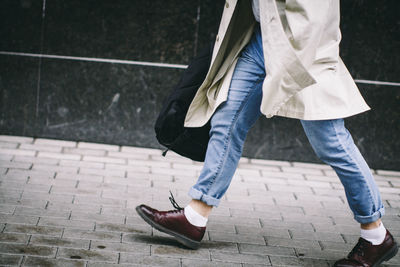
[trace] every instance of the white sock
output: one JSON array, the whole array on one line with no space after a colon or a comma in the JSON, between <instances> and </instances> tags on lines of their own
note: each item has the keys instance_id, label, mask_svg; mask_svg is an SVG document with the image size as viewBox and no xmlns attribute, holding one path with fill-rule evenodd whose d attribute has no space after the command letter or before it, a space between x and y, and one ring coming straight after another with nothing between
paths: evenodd
<instances>
[{"instance_id":1,"label":"white sock","mask_svg":"<svg viewBox=\"0 0 400 267\"><path fill-rule=\"evenodd\" d=\"M187 205L184 209L184 214L187 220L193 225L199 227L205 227L207 223L208 219L205 217L204 217L197 212L189 205Z\"/></svg>"},{"instance_id":2,"label":"white sock","mask_svg":"<svg viewBox=\"0 0 400 267\"><path fill-rule=\"evenodd\" d=\"M379 245L383 242L386 235L386 229L383 225L383 223L381 223L379 227L374 229L366 230L365 229L361 229L361 237L369 241L374 245Z\"/></svg>"}]
</instances>

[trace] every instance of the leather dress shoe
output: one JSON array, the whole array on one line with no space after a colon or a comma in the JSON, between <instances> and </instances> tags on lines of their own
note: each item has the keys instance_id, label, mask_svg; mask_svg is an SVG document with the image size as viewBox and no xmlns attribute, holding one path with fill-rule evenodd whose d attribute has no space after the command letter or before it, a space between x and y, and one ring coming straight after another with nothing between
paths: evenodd
<instances>
[{"instance_id":1,"label":"leather dress shoe","mask_svg":"<svg viewBox=\"0 0 400 267\"><path fill-rule=\"evenodd\" d=\"M164 211L159 211L150 207L146 205L141 205L136 207L137 213L150 225L158 230L173 236L181 243L186 246L192 249L197 249L200 245L200 243L205 233L206 227L198 227L191 224L186 218L184 214L184 209L180 207L176 203L174 199L170 197L170 199L176 210Z\"/></svg>"},{"instance_id":2,"label":"leather dress shoe","mask_svg":"<svg viewBox=\"0 0 400 267\"><path fill-rule=\"evenodd\" d=\"M386 230L386 235L384 241L379 245L374 245L370 242L360 237L358 242L356 245L348 255L346 259L342 259L335 262L334 267L375 267L379 266L383 262L389 260L397 254L398 250L398 246L396 242L390 232Z\"/></svg>"}]
</instances>

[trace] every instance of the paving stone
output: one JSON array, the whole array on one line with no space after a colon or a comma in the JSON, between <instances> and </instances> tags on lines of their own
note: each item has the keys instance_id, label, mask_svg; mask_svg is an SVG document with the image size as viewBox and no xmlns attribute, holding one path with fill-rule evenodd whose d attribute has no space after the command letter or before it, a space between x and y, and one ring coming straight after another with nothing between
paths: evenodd
<instances>
[{"instance_id":1,"label":"paving stone","mask_svg":"<svg viewBox=\"0 0 400 267\"><path fill-rule=\"evenodd\" d=\"M303 212L304 207L283 206L274 205L262 204L254 204L254 210L257 211L280 211L282 214L287 213L297 213L304 214L304 210Z\"/></svg>"},{"instance_id":2,"label":"paving stone","mask_svg":"<svg viewBox=\"0 0 400 267\"><path fill-rule=\"evenodd\" d=\"M266 239L268 247L269 246L277 246L281 247L298 248L309 248L320 249L320 247L319 243L315 240L297 240L285 238L267 237Z\"/></svg>"},{"instance_id":3,"label":"paving stone","mask_svg":"<svg viewBox=\"0 0 400 267\"><path fill-rule=\"evenodd\" d=\"M121 253L120 256L120 263L125 264L123 263L136 264L142 266L172 266L170 267L177 266L177 267L181 266L180 261L180 259L163 257L157 256L144 256L135 254Z\"/></svg>"},{"instance_id":4,"label":"paving stone","mask_svg":"<svg viewBox=\"0 0 400 267\"><path fill-rule=\"evenodd\" d=\"M94 222L89 221L77 220L69 220L54 218L40 218L39 222L39 226L53 226L60 227L73 228L84 229L89 230L94 229ZM71 231L75 231L77 230L73 230Z\"/></svg>"},{"instance_id":5,"label":"paving stone","mask_svg":"<svg viewBox=\"0 0 400 267\"><path fill-rule=\"evenodd\" d=\"M0 243L16 243L27 244L28 240L29 240L29 236L24 234L10 233L0 233Z\"/></svg>"},{"instance_id":6,"label":"paving stone","mask_svg":"<svg viewBox=\"0 0 400 267\"><path fill-rule=\"evenodd\" d=\"M51 158L71 160L80 160L81 158L81 156L80 155L72 154L66 154L50 152L45 152L39 151L38 156L38 157L47 158Z\"/></svg>"},{"instance_id":7,"label":"paving stone","mask_svg":"<svg viewBox=\"0 0 400 267\"><path fill-rule=\"evenodd\" d=\"M235 253L223 252L214 251L212 252L211 253L211 257L212 261L232 262L233 263L246 263L261 264L270 265L269 256L264 255L250 254L239 254Z\"/></svg>"},{"instance_id":8,"label":"paving stone","mask_svg":"<svg viewBox=\"0 0 400 267\"><path fill-rule=\"evenodd\" d=\"M13 155L33 156L37 155L36 154L36 151L32 150L24 150L16 148L17 149L7 148L0 148L0 154Z\"/></svg>"},{"instance_id":9,"label":"paving stone","mask_svg":"<svg viewBox=\"0 0 400 267\"><path fill-rule=\"evenodd\" d=\"M210 238L211 241L230 242L239 243L256 244L265 245L265 241L263 237L260 235L247 235L239 234L225 233L213 232L209 232Z\"/></svg>"},{"instance_id":10,"label":"paving stone","mask_svg":"<svg viewBox=\"0 0 400 267\"><path fill-rule=\"evenodd\" d=\"M41 164L33 164L32 169L35 170L42 170L58 172L71 173L77 173L78 171L78 167L70 166L60 166Z\"/></svg>"},{"instance_id":11,"label":"paving stone","mask_svg":"<svg viewBox=\"0 0 400 267\"><path fill-rule=\"evenodd\" d=\"M6 233L17 233L34 234L45 235L49 236L62 237L61 236L63 232L63 228L59 228L47 226L26 225L20 224L7 224L4 231Z\"/></svg>"},{"instance_id":12,"label":"paving stone","mask_svg":"<svg viewBox=\"0 0 400 267\"><path fill-rule=\"evenodd\" d=\"M78 143L77 147L79 148L94 149L112 151L119 151L120 149L120 147L116 145L103 144L97 143L79 142Z\"/></svg>"},{"instance_id":13,"label":"paving stone","mask_svg":"<svg viewBox=\"0 0 400 267\"><path fill-rule=\"evenodd\" d=\"M291 230L292 239L298 239L315 240L319 240L323 241L324 240L328 241L341 242L345 242L339 233L319 232L314 232L308 231L310 232L303 231Z\"/></svg>"},{"instance_id":14,"label":"paving stone","mask_svg":"<svg viewBox=\"0 0 400 267\"><path fill-rule=\"evenodd\" d=\"M335 177L338 179L338 177L335 171L333 170L323 170L323 172L326 176Z\"/></svg>"},{"instance_id":15,"label":"paving stone","mask_svg":"<svg viewBox=\"0 0 400 267\"><path fill-rule=\"evenodd\" d=\"M83 195L79 195L74 198L74 203L79 204L95 203L98 204L105 206L110 206L125 207L126 203L127 202L123 199L117 199L100 197L88 196Z\"/></svg>"},{"instance_id":16,"label":"paving stone","mask_svg":"<svg viewBox=\"0 0 400 267\"><path fill-rule=\"evenodd\" d=\"M137 244L131 243L109 242L101 240L94 240L91 242L91 246L90 250L101 251L106 251L125 252L137 254L141 254L150 256L150 245L148 244L143 244L141 243Z\"/></svg>"},{"instance_id":17,"label":"paving stone","mask_svg":"<svg viewBox=\"0 0 400 267\"><path fill-rule=\"evenodd\" d=\"M304 176L301 174L297 173L279 172L273 172L269 171L261 170L261 173L263 177L281 178L290 179L297 179L304 180Z\"/></svg>"},{"instance_id":18,"label":"paving stone","mask_svg":"<svg viewBox=\"0 0 400 267\"><path fill-rule=\"evenodd\" d=\"M326 169L330 170L332 169L329 165L325 164L310 163L298 162L292 162L293 167L309 168L314 169Z\"/></svg>"},{"instance_id":19,"label":"paving stone","mask_svg":"<svg viewBox=\"0 0 400 267\"><path fill-rule=\"evenodd\" d=\"M141 224L135 224L137 225L129 224L130 225L124 224L120 224L104 222L96 222L96 231L116 232L121 233L132 233L147 234L151 235L152 231L151 227L149 225Z\"/></svg>"},{"instance_id":20,"label":"paving stone","mask_svg":"<svg viewBox=\"0 0 400 267\"><path fill-rule=\"evenodd\" d=\"M92 231L88 230L74 229L65 229L64 231L63 238L79 238L95 240L100 240L112 242L120 242L121 240L121 235L120 233L110 232Z\"/></svg>"},{"instance_id":21,"label":"paving stone","mask_svg":"<svg viewBox=\"0 0 400 267\"><path fill-rule=\"evenodd\" d=\"M69 217L70 213L69 211L65 211L49 210L37 208L19 207L17 207L14 214L17 215L27 215L31 216L50 217L56 217L66 219Z\"/></svg>"},{"instance_id":22,"label":"paving stone","mask_svg":"<svg viewBox=\"0 0 400 267\"><path fill-rule=\"evenodd\" d=\"M19 266L21 261L22 261L22 255L14 255L4 254L0 254L0 264L3 266Z\"/></svg>"},{"instance_id":23,"label":"paving stone","mask_svg":"<svg viewBox=\"0 0 400 267\"><path fill-rule=\"evenodd\" d=\"M57 179L76 180L80 180L96 182L103 182L103 176L98 174L76 174L62 173L58 172L55 178Z\"/></svg>"},{"instance_id":24,"label":"paving stone","mask_svg":"<svg viewBox=\"0 0 400 267\"><path fill-rule=\"evenodd\" d=\"M306 174L305 176L306 180L311 181L332 182L330 183L340 183L340 181L338 177L327 176L323 175L316 175Z\"/></svg>"},{"instance_id":25,"label":"paving stone","mask_svg":"<svg viewBox=\"0 0 400 267\"><path fill-rule=\"evenodd\" d=\"M111 176L122 177L126 177L126 172L125 170L105 169L89 168L85 167L81 167L79 170L79 173L82 174L94 175Z\"/></svg>"},{"instance_id":26,"label":"paving stone","mask_svg":"<svg viewBox=\"0 0 400 267\"><path fill-rule=\"evenodd\" d=\"M33 144L24 143L19 146L19 149L32 150L48 152L61 152L63 148L62 147L62 146L47 145Z\"/></svg>"},{"instance_id":27,"label":"paving stone","mask_svg":"<svg viewBox=\"0 0 400 267\"><path fill-rule=\"evenodd\" d=\"M82 267L86 266L86 265L85 261L75 260L56 259L52 259L40 257L36 257L28 256L25 261L23 266L44 266L65 267Z\"/></svg>"},{"instance_id":28,"label":"paving stone","mask_svg":"<svg viewBox=\"0 0 400 267\"><path fill-rule=\"evenodd\" d=\"M14 155L10 154L1 154L0 152L0 160L3 161L8 161L8 162L12 161L12 160L14 157ZM3 167L1 168L5 168L7 167Z\"/></svg>"},{"instance_id":29,"label":"paving stone","mask_svg":"<svg viewBox=\"0 0 400 267\"><path fill-rule=\"evenodd\" d=\"M4 142L19 143L32 143L34 139L31 137L11 136L13 135L0 135L0 141Z\"/></svg>"},{"instance_id":30,"label":"paving stone","mask_svg":"<svg viewBox=\"0 0 400 267\"><path fill-rule=\"evenodd\" d=\"M376 170L377 174L381 175L394 176L399 176L400 178L400 171L383 170L377 170L377 172Z\"/></svg>"},{"instance_id":31,"label":"paving stone","mask_svg":"<svg viewBox=\"0 0 400 267\"><path fill-rule=\"evenodd\" d=\"M100 213L101 209L101 205L94 203L79 204L73 203L59 203L49 202L45 209L49 210L76 211L84 211L90 213Z\"/></svg>"},{"instance_id":32,"label":"paving stone","mask_svg":"<svg viewBox=\"0 0 400 267\"><path fill-rule=\"evenodd\" d=\"M17 215L5 214L0 213L0 222L5 223L25 224L30 224L35 225L39 219L39 217L37 216L25 216L27 215L21 216Z\"/></svg>"},{"instance_id":33,"label":"paving stone","mask_svg":"<svg viewBox=\"0 0 400 267\"><path fill-rule=\"evenodd\" d=\"M273 184L275 185L271 185L267 188L271 191L285 192L289 192L308 193L312 194L312 191L310 187L302 186L296 186L284 185L286 186L281 185L277 185Z\"/></svg>"},{"instance_id":34,"label":"paving stone","mask_svg":"<svg viewBox=\"0 0 400 267\"><path fill-rule=\"evenodd\" d=\"M24 192L28 192L27 191L31 192L35 192L48 193L50 191L51 187L51 185L43 184L33 184L29 183L29 179L27 184L24 184L23 187Z\"/></svg>"},{"instance_id":35,"label":"paving stone","mask_svg":"<svg viewBox=\"0 0 400 267\"><path fill-rule=\"evenodd\" d=\"M0 197L0 204L9 205L13 205L29 207L38 208L45 208L47 204L47 202L46 200L38 199L29 199L5 198L1 196Z\"/></svg>"},{"instance_id":36,"label":"paving stone","mask_svg":"<svg viewBox=\"0 0 400 267\"><path fill-rule=\"evenodd\" d=\"M185 158L181 156L180 155L171 157L172 156L165 157L161 156L161 151L159 155L149 155L149 160L156 161L168 162L173 163L179 162L180 163L185 163L192 164L200 166L203 166L203 162L197 162L190 160L192 159Z\"/></svg>"},{"instance_id":37,"label":"paving stone","mask_svg":"<svg viewBox=\"0 0 400 267\"><path fill-rule=\"evenodd\" d=\"M71 203L73 202L74 196L71 194L62 194L41 192L36 192L24 191L22 195L22 199L41 199L50 201L54 202Z\"/></svg>"},{"instance_id":38,"label":"paving stone","mask_svg":"<svg viewBox=\"0 0 400 267\"><path fill-rule=\"evenodd\" d=\"M82 195L99 196L100 198L101 192L100 190L92 189L75 188L65 187L58 186L54 185L56 186L52 186L50 194L65 194L70 195L68 194L75 195Z\"/></svg>"},{"instance_id":39,"label":"paving stone","mask_svg":"<svg viewBox=\"0 0 400 267\"><path fill-rule=\"evenodd\" d=\"M253 226L260 227L260 220L257 218L246 218L246 219L234 217L226 216L218 216L214 215L209 217L209 223L211 222L222 223L226 223L234 225L249 225Z\"/></svg>"},{"instance_id":40,"label":"paving stone","mask_svg":"<svg viewBox=\"0 0 400 267\"><path fill-rule=\"evenodd\" d=\"M197 260L187 259L182 259L182 267L241 267L243 266L239 263L228 263L209 261L204 260L200 260L196 259Z\"/></svg>"},{"instance_id":41,"label":"paving stone","mask_svg":"<svg viewBox=\"0 0 400 267\"><path fill-rule=\"evenodd\" d=\"M58 164L60 160L58 159L41 158L24 156L14 156L13 161L18 162L26 162L35 164L35 163L51 165L56 165Z\"/></svg>"},{"instance_id":42,"label":"paving stone","mask_svg":"<svg viewBox=\"0 0 400 267\"><path fill-rule=\"evenodd\" d=\"M45 256L49 257L50 256L54 256L56 252L56 248L49 247L43 246L29 246L21 244L1 243L0 244L0 250L2 253L15 254L29 255L40 256Z\"/></svg>"},{"instance_id":43,"label":"paving stone","mask_svg":"<svg viewBox=\"0 0 400 267\"><path fill-rule=\"evenodd\" d=\"M0 167L0 177L1 179L2 175L4 175L7 171L9 169Z\"/></svg>"},{"instance_id":44,"label":"paving stone","mask_svg":"<svg viewBox=\"0 0 400 267\"><path fill-rule=\"evenodd\" d=\"M22 162L17 162L4 160L0 160L0 167L5 168L22 169L30 169L32 165L32 163Z\"/></svg>"},{"instance_id":45,"label":"paving stone","mask_svg":"<svg viewBox=\"0 0 400 267\"><path fill-rule=\"evenodd\" d=\"M28 184L45 185L50 185L48 186L55 185L62 187L68 187L73 188L76 186L77 182L77 180L70 180L58 178L57 179L51 178L31 178L28 180Z\"/></svg>"},{"instance_id":46,"label":"paving stone","mask_svg":"<svg viewBox=\"0 0 400 267\"><path fill-rule=\"evenodd\" d=\"M285 256L296 256L295 250L292 248L281 247L273 246L258 245L248 244L239 244L239 249L240 253L256 254L260 255L264 255Z\"/></svg>"},{"instance_id":47,"label":"paving stone","mask_svg":"<svg viewBox=\"0 0 400 267\"><path fill-rule=\"evenodd\" d=\"M141 154L122 152L108 151L107 156L110 157L115 158L130 159L145 160L149 160L149 155L147 154Z\"/></svg>"},{"instance_id":48,"label":"paving stone","mask_svg":"<svg viewBox=\"0 0 400 267\"><path fill-rule=\"evenodd\" d=\"M206 240L202 240L201 244L201 248L203 249L207 249L210 251L224 251L234 253L239 253L238 245L237 243L225 242L221 242Z\"/></svg>"},{"instance_id":49,"label":"paving stone","mask_svg":"<svg viewBox=\"0 0 400 267\"><path fill-rule=\"evenodd\" d=\"M57 258L72 259L79 259L93 261L108 262L117 263L118 261L118 253L114 252L102 251L96 251L81 249L63 248L59 248L57 255Z\"/></svg>"},{"instance_id":50,"label":"paving stone","mask_svg":"<svg viewBox=\"0 0 400 267\"><path fill-rule=\"evenodd\" d=\"M337 260L346 256L346 255L347 254L343 255L343 252L334 250L325 249L321 251L321 250L299 248L298 248L296 249L298 256L299 254L299 258L310 258L314 259L333 260Z\"/></svg>"},{"instance_id":51,"label":"paving stone","mask_svg":"<svg viewBox=\"0 0 400 267\"><path fill-rule=\"evenodd\" d=\"M35 138L34 144L47 145L59 146L66 147L76 147L77 143L73 141L57 140L53 139L49 139L37 138L36 140Z\"/></svg>"},{"instance_id":52,"label":"paving stone","mask_svg":"<svg viewBox=\"0 0 400 267\"><path fill-rule=\"evenodd\" d=\"M238 225L236 226L235 226L238 233L239 234L243 234L263 236L269 237L290 238L290 237L289 233L287 229L280 229L269 227L257 228L249 226Z\"/></svg>"},{"instance_id":53,"label":"paving stone","mask_svg":"<svg viewBox=\"0 0 400 267\"><path fill-rule=\"evenodd\" d=\"M215 222L210 221L207 225L207 229L208 231L212 231L226 233L236 233L236 229L234 225L234 224L217 223Z\"/></svg>"},{"instance_id":54,"label":"paving stone","mask_svg":"<svg viewBox=\"0 0 400 267\"><path fill-rule=\"evenodd\" d=\"M28 177L33 178L54 178L55 176L55 172L53 171L45 171L27 170L9 170L9 171L6 175L6 177L9 177L15 179L24 179Z\"/></svg>"},{"instance_id":55,"label":"paving stone","mask_svg":"<svg viewBox=\"0 0 400 267\"><path fill-rule=\"evenodd\" d=\"M250 159L250 163L255 164L264 165L281 166L291 166L291 164L289 162L283 161L265 160L263 159Z\"/></svg>"},{"instance_id":56,"label":"paving stone","mask_svg":"<svg viewBox=\"0 0 400 267\"><path fill-rule=\"evenodd\" d=\"M298 266L317 267L321 267L325 266L327 267L329 266L327 262L328 261L323 260L315 259L300 258L292 257L271 256L270 257L273 266Z\"/></svg>"},{"instance_id":57,"label":"paving stone","mask_svg":"<svg viewBox=\"0 0 400 267\"><path fill-rule=\"evenodd\" d=\"M66 160L62 159L64 160L60 160L59 165L62 166L74 166L82 168L100 169L104 169L105 165L104 163L94 162L90 162L74 160Z\"/></svg>"},{"instance_id":58,"label":"paving stone","mask_svg":"<svg viewBox=\"0 0 400 267\"><path fill-rule=\"evenodd\" d=\"M333 250L338 251L345 252L349 253L353 247L354 245L355 244L351 244L340 242L325 241L321 241L320 243L323 249L329 250Z\"/></svg>"},{"instance_id":59,"label":"paving stone","mask_svg":"<svg viewBox=\"0 0 400 267\"><path fill-rule=\"evenodd\" d=\"M127 163L125 159L113 158L109 157L93 156L88 156L84 155L82 160L84 161L101 162L108 163L125 164Z\"/></svg>"},{"instance_id":60,"label":"paving stone","mask_svg":"<svg viewBox=\"0 0 400 267\"><path fill-rule=\"evenodd\" d=\"M202 248L195 250L188 249L184 248L170 246L160 245L152 245L151 248L151 255L153 255L163 257L179 258L200 259L210 259L210 252L206 249L202 249Z\"/></svg>"},{"instance_id":61,"label":"paving stone","mask_svg":"<svg viewBox=\"0 0 400 267\"><path fill-rule=\"evenodd\" d=\"M292 167L282 167L282 171L285 173L291 173L308 174L319 175L323 175L323 174L322 170L314 168L310 168Z\"/></svg>"},{"instance_id":62,"label":"paving stone","mask_svg":"<svg viewBox=\"0 0 400 267\"><path fill-rule=\"evenodd\" d=\"M1 141L0 139L0 148L17 148L20 144L17 142L13 143L15 142L9 142Z\"/></svg>"},{"instance_id":63,"label":"paving stone","mask_svg":"<svg viewBox=\"0 0 400 267\"><path fill-rule=\"evenodd\" d=\"M263 218L270 219L280 219L282 218L278 209L274 210L260 211L252 211L237 209L231 209L231 215L232 217L245 218L254 218L265 219Z\"/></svg>"},{"instance_id":64,"label":"paving stone","mask_svg":"<svg viewBox=\"0 0 400 267\"><path fill-rule=\"evenodd\" d=\"M89 240L79 239L74 239L54 237L35 235L33 235L30 241L30 245L40 245L56 247L66 247L77 248L88 249L89 247Z\"/></svg>"},{"instance_id":65,"label":"paving stone","mask_svg":"<svg viewBox=\"0 0 400 267\"><path fill-rule=\"evenodd\" d=\"M1 203L0 208L0 213L7 214L13 214L15 210L16 207L12 205L2 205Z\"/></svg>"},{"instance_id":66,"label":"paving stone","mask_svg":"<svg viewBox=\"0 0 400 267\"><path fill-rule=\"evenodd\" d=\"M122 224L125 222L125 216L123 215L117 215L109 216L102 214L96 214L79 211L75 211L71 213L71 220L84 220L96 222L109 222L113 223Z\"/></svg>"}]
</instances>

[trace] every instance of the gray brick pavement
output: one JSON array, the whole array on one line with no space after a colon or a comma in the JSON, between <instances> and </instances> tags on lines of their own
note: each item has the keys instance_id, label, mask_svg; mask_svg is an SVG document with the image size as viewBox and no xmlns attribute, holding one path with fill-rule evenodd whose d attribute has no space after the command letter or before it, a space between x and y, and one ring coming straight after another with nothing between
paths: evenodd
<instances>
[{"instance_id":1,"label":"gray brick pavement","mask_svg":"<svg viewBox=\"0 0 400 267\"><path fill-rule=\"evenodd\" d=\"M134 147L2 135L0 139L0 265L15 266L238 266L330 266L337 258L345 256L357 240L359 230L346 203L342 185L330 167L322 164L277 161L242 158L232 183L219 208L215 209L210 218L206 235L199 250L186 250L170 237L153 229L138 217L134 209L137 204L144 203L163 209L169 209L168 190L174 191L177 201L184 205L189 199L186 193L190 185L194 183L202 165L170 152L166 158L162 157L160 150ZM386 207L385 225L400 239L400 172L388 170L373 170ZM389 262L385 266L400 266L400 254Z\"/></svg>"}]
</instances>

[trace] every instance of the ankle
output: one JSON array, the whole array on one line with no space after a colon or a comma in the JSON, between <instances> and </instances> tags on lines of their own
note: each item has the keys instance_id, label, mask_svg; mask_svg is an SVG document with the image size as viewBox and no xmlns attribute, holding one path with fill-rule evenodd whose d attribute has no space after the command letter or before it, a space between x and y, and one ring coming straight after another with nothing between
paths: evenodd
<instances>
[{"instance_id":1,"label":"ankle","mask_svg":"<svg viewBox=\"0 0 400 267\"><path fill-rule=\"evenodd\" d=\"M195 211L202 216L206 218L208 218L211 212L212 208L212 206L210 206L201 201L193 199L192 200L188 206L189 206Z\"/></svg>"}]
</instances>

